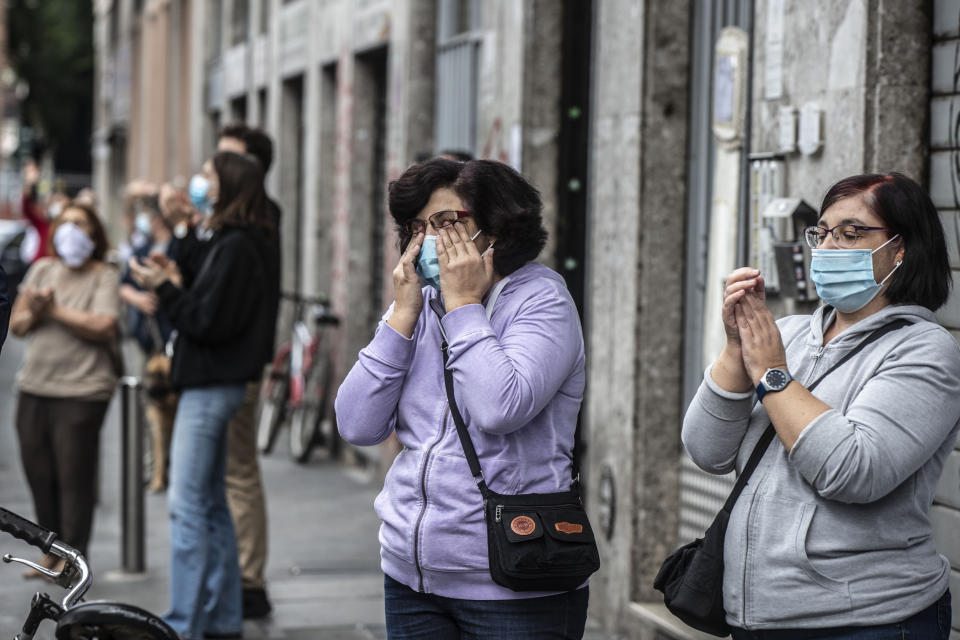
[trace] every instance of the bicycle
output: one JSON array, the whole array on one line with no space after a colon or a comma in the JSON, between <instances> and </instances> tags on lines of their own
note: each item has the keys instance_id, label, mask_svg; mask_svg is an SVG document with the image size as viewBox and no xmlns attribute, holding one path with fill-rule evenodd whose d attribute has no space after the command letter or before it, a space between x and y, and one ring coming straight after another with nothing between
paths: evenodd
<instances>
[{"instance_id":1,"label":"bicycle","mask_svg":"<svg viewBox=\"0 0 960 640\"><path fill-rule=\"evenodd\" d=\"M62 559L65 563L63 569L56 572L24 559L5 554L2 558L4 563L19 563L38 571L68 591L60 603L56 602L46 593L37 592L32 598L29 612L15 640L32 640L41 622L48 619L56 623L55 637L59 640L178 640L178 635L159 617L139 607L122 603L106 601L80 602L92 583L92 574L83 554L57 539L57 534L0 507L0 529L46 553Z\"/></svg>"},{"instance_id":2,"label":"bicycle","mask_svg":"<svg viewBox=\"0 0 960 640\"><path fill-rule=\"evenodd\" d=\"M333 457L338 452L339 440L331 411L332 405L333 361L328 347L330 335L339 324L339 318L331 313L325 296L306 297L284 291L280 297L295 303L295 319L291 340L280 345L273 360L265 372L260 393L257 432L258 447L262 454L272 451L281 427L289 418L290 455L298 463L306 463L317 446L325 445ZM317 331L312 333L303 317L308 305Z\"/></svg>"}]
</instances>

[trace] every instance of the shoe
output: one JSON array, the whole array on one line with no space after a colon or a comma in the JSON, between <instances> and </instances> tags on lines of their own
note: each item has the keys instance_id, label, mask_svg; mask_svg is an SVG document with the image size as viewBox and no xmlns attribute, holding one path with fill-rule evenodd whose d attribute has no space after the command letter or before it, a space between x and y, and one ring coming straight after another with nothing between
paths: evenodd
<instances>
[{"instance_id":1,"label":"shoe","mask_svg":"<svg viewBox=\"0 0 960 640\"><path fill-rule=\"evenodd\" d=\"M242 610L244 619L254 619L266 617L271 613L272 607L266 593L265 588L244 588L242 592Z\"/></svg>"}]
</instances>

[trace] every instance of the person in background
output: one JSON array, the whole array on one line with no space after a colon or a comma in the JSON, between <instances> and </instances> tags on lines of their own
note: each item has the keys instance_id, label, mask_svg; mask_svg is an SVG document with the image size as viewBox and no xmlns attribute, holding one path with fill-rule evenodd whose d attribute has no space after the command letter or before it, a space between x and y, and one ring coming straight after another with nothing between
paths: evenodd
<instances>
[{"instance_id":1,"label":"person in background","mask_svg":"<svg viewBox=\"0 0 960 640\"><path fill-rule=\"evenodd\" d=\"M158 302L155 294L144 290L138 286L127 269L121 281L120 292L121 299L129 305L131 310L127 324L129 333L137 342L145 355L163 348L169 338L173 327L163 313L158 313ZM155 254L163 255L169 257L173 234L157 203L146 202L135 216L135 227L149 240L134 251L133 257L143 259Z\"/></svg>"},{"instance_id":2,"label":"person in background","mask_svg":"<svg viewBox=\"0 0 960 640\"><path fill-rule=\"evenodd\" d=\"M97 200L95 192L90 187L84 187L79 190L74 198L74 201L91 207L96 210L97 204Z\"/></svg>"},{"instance_id":3,"label":"person in background","mask_svg":"<svg viewBox=\"0 0 960 640\"><path fill-rule=\"evenodd\" d=\"M950 295L951 273L942 221L925 189L900 173L854 175L834 184L823 199L818 224L803 231L811 251L810 278L824 304L811 315L790 316L776 321L766 306L763 274L752 268L738 268L728 277L721 318L726 332L726 346L709 369L684 417L681 437L687 453L702 470L719 475L741 470L770 424L776 433L730 514L724 542L723 604L734 640L772 639L870 640L884 638L948 639L951 630L950 562L937 551L929 513L943 468L960 431L960 346L934 315ZM855 348L862 348L840 366L832 367ZM871 336L885 327L890 331L866 345Z\"/></svg>"},{"instance_id":4,"label":"person in background","mask_svg":"<svg viewBox=\"0 0 960 640\"><path fill-rule=\"evenodd\" d=\"M126 232L125 238L117 249L117 257L120 263L126 263L129 258L149 244L150 240L145 228L137 228L137 215L149 207L151 201L157 201L157 186L145 180L138 179L130 182L126 187L122 220Z\"/></svg>"},{"instance_id":5,"label":"person in background","mask_svg":"<svg viewBox=\"0 0 960 640\"><path fill-rule=\"evenodd\" d=\"M83 204L69 203L51 226L51 255L38 260L28 270L11 314L10 329L16 336L29 339L16 384L19 391L16 416L21 458L35 507L38 524L57 533L67 543L86 555L91 532L95 504L100 431L117 379L117 342L119 304L117 271L103 260L107 250L106 233L95 211ZM43 565L52 568L56 558L47 555ZM35 572L28 572L29 577L40 575Z\"/></svg>"},{"instance_id":6,"label":"person in background","mask_svg":"<svg viewBox=\"0 0 960 640\"><path fill-rule=\"evenodd\" d=\"M49 200L45 208L40 202L38 188L40 177L39 169L34 161L30 160L25 165L22 172L23 188L21 200L21 209L23 217L27 219L31 226L30 231L23 241L21 247L21 257L26 262L32 263L49 255L51 220L60 214L67 199L64 194L54 194Z\"/></svg>"},{"instance_id":7,"label":"person in background","mask_svg":"<svg viewBox=\"0 0 960 640\"><path fill-rule=\"evenodd\" d=\"M236 528L238 549L243 585L243 610L245 618L260 618L269 614L272 608L267 594L264 573L267 556L267 518L265 497L259 465L256 441L256 412L260 389L260 380L248 384L243 404L231 420L228 429L228 451L226 477L227 497ZM261 246L266 273L267 290L264 301L271 318L268 334L263 342L262 364L266 365L273 358L280 289L280 227L281 209L275 201L267 197L268 208L276 230L271 244ZM217 150L251 154L259 160L266 176L273 159L273 143L263 131L240 124L231 124L221 130Z\"/></svg>"},{"instance_id":8,"label":"person in background","mask_svg":"<svg viewBox=\"0 0 960 640\"><path fill-rule=\"evenodd\" d=\"M164 619L183 637L193 640L214 636L238 636L242 631L242 595L235 531L227 503L224 481L226 463L228 422L243 402L247 384L262 375L262 344L272 317L264 301L268 288L259 243L269 242L274 231L263 193L263 173L259 161L249 155L218 151L210 164L208 197L213 211L201 226L208 237L205 257L190 286L184 286L176 263L155 255L145 262L130 259L131 272L139 285L158 294L159 308L167 314L177 331L171 373L173 384L181 392L173 434L168 502L170 512L171 564L170 592L171 606Z\"/></svg>"},{"instance_id":9,"label":"person in background","mask_svg":"<svg viewBox=\"0 0 960 640\"><path fill-rule=\"evenodd\" d=\"M172 389L169 377L170 358L165 351L173 332L173 326L165 313L158 308L158 299L154 292L144 290L135 282L127 266L120 287L120 297L127 304L126 325L128 333L136 342L143 356L142 379L145 396L145 416L151 432L152 471L149 491L161 492L167 488L167 470L170 444L177 405L177 396ZM135 225L150 241L134 251L134 257L141 260L153 255L171 257L173 234L154 197L142 201L143 206L136 215Z\"/></svg>"}]
</instances>

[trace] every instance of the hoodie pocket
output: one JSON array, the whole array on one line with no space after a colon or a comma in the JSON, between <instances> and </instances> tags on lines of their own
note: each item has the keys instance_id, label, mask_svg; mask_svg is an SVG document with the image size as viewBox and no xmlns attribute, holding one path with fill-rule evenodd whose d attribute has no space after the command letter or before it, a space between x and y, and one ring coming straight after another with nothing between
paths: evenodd
<instances>
[{"instance_id":1,"label":"hoodie pocket","mask_svg":"<svg viewBox=\"0 0 960 640\"><path fill-rule=\"evenodd\" d=\"M421 563L424 568L440 571L471 571L488 570L489 566L483 498L473 481L465 458L461 456L436 455L432 457L427 480L427 509L420 529L421 541ZM516 493L519 475L519 460L488 458L483 460L484 475L489 485L503 488L504 492Z\"/></svg>"},{"instance_id":2,"label":"hoodie pocket","mask_svg":"<svg viewBox=\"0 0 960 640\"><path fill-rule=\"evenodd\" d=\"M758 500L754 524L749 536L747 591L747 621L788 623L849 611L852 605L848 582L822 574L812 564L806 552L806 542L816 505L762 495Z\"/></svg>"},{"instance_id":3,"label":"hoodie pocket","mask_svg":"<svg viewBox=\"0 0 960 640\"><path fill-rule=\"evenodd\" d=\"M404 448L395 459L385 477L383 488L375 500L374 505L375 510L382 523L379 535L380 544L394 555L408 562L414 561L412 548L413 532L422 502L419 491L420 481L419 467L422 456L422 451Z\"/></svg>"}]
</instances>

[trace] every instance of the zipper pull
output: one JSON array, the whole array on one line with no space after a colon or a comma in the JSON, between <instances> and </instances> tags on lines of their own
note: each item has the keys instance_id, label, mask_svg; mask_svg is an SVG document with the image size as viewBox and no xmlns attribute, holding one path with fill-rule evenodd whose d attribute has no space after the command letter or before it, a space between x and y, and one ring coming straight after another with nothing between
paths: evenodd
<instances>
[{"instance_id":1,"label":"zipper pull","mask_svg":"<svg viewBox=\"0 0 960 640\"><path fill-rule=\"evenodd\" d=\"M825 349L825 346L820 346L816 352L812 356L815 361L818 361Z\"/></svg>"},{"instance_id":2,"label":"zipper pull","mask_svg":"<svg viewBox=\"0 0 960 640\"><path fill-rule=\"evenodd\" d=\"M503 505L497 505L495 511L495 522L500 523L501 521Z\"/></svg>"}]
</instances>

